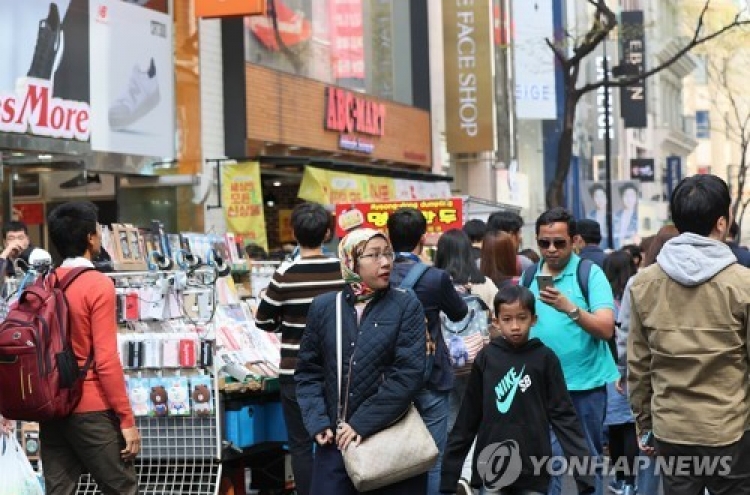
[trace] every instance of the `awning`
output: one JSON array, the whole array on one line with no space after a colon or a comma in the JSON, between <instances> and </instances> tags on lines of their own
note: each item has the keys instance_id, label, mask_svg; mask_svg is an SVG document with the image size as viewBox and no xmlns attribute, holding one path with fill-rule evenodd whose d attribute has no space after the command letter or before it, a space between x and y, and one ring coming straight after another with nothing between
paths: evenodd
<instances>
[{"instance_id":1,"label":"awning","mask_svg":"<svg viewBox=\"0 0 750 495\"><path fill-rule=\"evenodd\" d=\"M306 165L298 195L302 199L329 205L334 205L338 203L355 202L405 200L438 199L451 197L450 183L446 180L440 181L428 181L372 175L342 171L335 169L325 169Z\"/></svg>"}]
</instances>

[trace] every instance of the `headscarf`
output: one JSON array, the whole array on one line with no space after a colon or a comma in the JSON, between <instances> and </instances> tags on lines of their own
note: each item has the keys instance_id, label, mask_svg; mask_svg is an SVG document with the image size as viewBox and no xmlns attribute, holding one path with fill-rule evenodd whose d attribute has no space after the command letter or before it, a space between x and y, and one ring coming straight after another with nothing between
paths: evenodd
<instances>
[{"instance_id":1,"label":"headscarf","mask_svg":"<svg viewBox=\"0 0 750 495\"><path fill-rule=\"evenodd\" d=\"M381 237L388 241L387 237L381 232L373 229L363 228L349 232L341 241L339 245L338 253L341 264L342 275L345 282L350 285L356 297L357 302L363 302L369 300L375 295L375 291L364 283L361 277L355 270L359 256L363 254L365 248L368 242L375 237Z\"/></svg>"}]
</instances>

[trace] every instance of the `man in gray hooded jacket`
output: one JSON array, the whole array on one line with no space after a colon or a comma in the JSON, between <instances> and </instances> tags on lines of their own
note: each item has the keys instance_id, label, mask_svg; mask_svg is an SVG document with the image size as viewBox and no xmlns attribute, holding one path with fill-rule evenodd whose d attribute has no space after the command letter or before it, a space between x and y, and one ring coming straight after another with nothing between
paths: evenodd
<instances>
[{"instance_id":1,"label":"man in gray hooded jacket","mask_svg":"<svg viewBox=\"0 0 750 495\"><path fill-rule=\"evenodd\" d=\"M670 206L673 221L680 234L666 243L654 264L640 272L632 283L630 331L628 341L628 385L642 448L661 457L665 495L702 494L706 488L713 494L750 494L750 395L748 337L750 329L750 271L739 264L724 240L731 223L730 196L726 182L714 175L696 175L682 180L672 195Z\"/></svg>"}]
</instances>

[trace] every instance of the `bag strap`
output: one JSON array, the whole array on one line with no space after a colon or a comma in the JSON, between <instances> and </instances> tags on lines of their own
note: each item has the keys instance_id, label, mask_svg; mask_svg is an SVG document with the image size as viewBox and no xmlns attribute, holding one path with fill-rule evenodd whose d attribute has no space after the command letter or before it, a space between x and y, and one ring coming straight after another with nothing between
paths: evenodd
<instances>
[{"instance_id":1,"label":"bag strap","mask_svg":"<svg viewBox=\"0 0 750 495\"><path fill-rule=\"evenodd\" d=\"M76 279L85 272L90 271L95 269L91 267L75 267L70 270L60 281L59 279L58 287L64 292L70 285ZM56 272L53 272L56 278L57 278Z\"/></svg>"},{"instance_id":2,"label":"bag strap","mask_svg":"<svg viewBox=\"0 0 750 495\"><path fill-rule=\"evenodd\" d=\"M520 283L523 287L530 288L533 279L539 268L539 263L536 263L524 270L521 276Z\"/></svg>"},{"instance_id":3,"label":"bag strap","mask_svg":"<svg viewBox=\"0 0 750 495\"><path fill-rule=\"evenodd\" d=\"M589 310L591 306L589 300L589 288L588 286L590 273L594 264L590 259L581 258L577 270L577 278L578 284L581 290L585 300L588 307L585 309Z\"/></svg>"},{"instance_id":4,"label":"bag strap","mask_svg":"<svg viewBox=\"0 0 750 495\"><path fill-rule=\"evenodd\" d=\"M336 342L337 364L338 397L337 410L337 414L341 417L341 397L342 375L343 360L342 353L343 355L342 342L342 293L338 292L336 300Z\"/></svg>"},{"instance_id":5,"label":"bag strap","mask_svg":"<svg viewBox=\"0 0 750 495\"><path fill-rule=\"evenodd\" d=\"M413 289L418 282L427 270L428 270L429 266L423 263L417 261L412 267L404 278L398 288L405 289Z\"/></svg>"},{"instance_id":6,"label":"bag strap","mask_svg":"<svg viewBox=\"0 0 750 495\"><path fill-rule=\"evenodd\" d=\"M58 285L59 289L64 293L67 289L79 276L88 271L95 270L91 267L74 267L60 281L55 271L53 271L55 278L59 280ZM84 378L87 374L93 363L94 357L94 350L93 343L90 352L84 364L79 373L79 377ZM68 312L68 318L70 319L70 315ZM70 321L68 323L68 327L70 327Z\"/></svg>"}]
</instances>

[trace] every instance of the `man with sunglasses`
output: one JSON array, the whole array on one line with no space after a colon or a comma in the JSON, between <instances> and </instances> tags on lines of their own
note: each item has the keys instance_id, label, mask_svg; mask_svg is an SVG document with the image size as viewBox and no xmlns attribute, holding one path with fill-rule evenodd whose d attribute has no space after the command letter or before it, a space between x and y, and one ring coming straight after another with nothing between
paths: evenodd
<instances>
[{"instance_id":1,"label":"man with sunglasses","mask_svg":"<svg viewBox=\"0 0 750 495\"><path fill-rule=\"evenodd\" d=\"M591 266L588 281L588 299L578 283L577 271L581 258L574 253L573 238L576 234L576 222L567 210L557 207L544 212L536 221L536 238L542 260L529 287L536 297L537 324L532 328L531 337L538 338L555 352L560 360L569 392L585 433L593 461L603 463L602 429L606 406L606 384L620 377L607 343L614 333L614 300L610 285L602 270L596 265ZM555 476L550 486L549 495L560 495L562 488L561 476ZM552 433L553 456L561 456L563 451ZM603 494L602 477L598 474L596 495ZM540 291L540 278L553 282L544 284Z\"/></svg>"}]
</instances>

